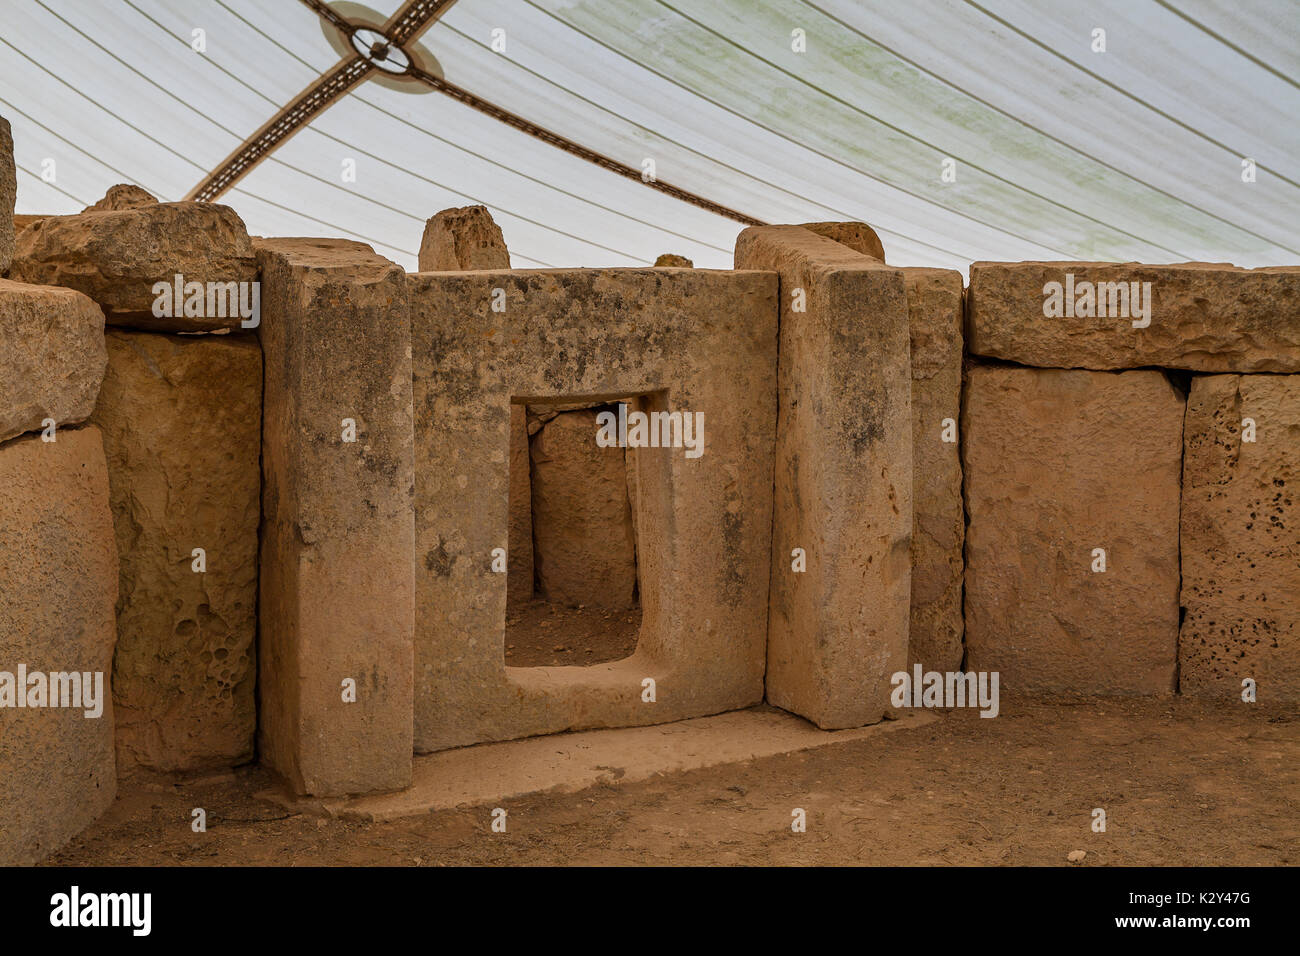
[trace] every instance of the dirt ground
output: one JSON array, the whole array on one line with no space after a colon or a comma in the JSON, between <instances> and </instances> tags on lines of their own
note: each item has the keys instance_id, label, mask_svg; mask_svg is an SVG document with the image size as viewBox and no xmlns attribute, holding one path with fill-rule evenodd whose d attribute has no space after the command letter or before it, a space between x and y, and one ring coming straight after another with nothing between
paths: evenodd
<instances>
[{"instance_id":1,"label":"dirt ground","mask_svg":"<svg viewBox=\"0 0 1300 956\"><path fill-rule=\"evenodd\" d=\"M508 801L508 833L490 832L490 806L443 811L387 823L370 824L292 815L252 797L268 783L255 767L189 783L145 777L125 781L111 811L50 863L92 865L144 864L253 865L673 864L1064 865L1071 850L1086 850L1082 865L1300 865L1300 715L1262 705L1210 705L1184 699L1077 699L1011 702L1004 697L999 718L982 720L973 709L954 712L931 724L792 754L571 793L549 793ZM198 835L189 828L192 807L206 808L209 831ZM1107 832L1092 833L1093 808L1107 811ZM791 832L793 809L806 810L807 832Z\"/></svg>"},{"instance_id":2,"label":"dirt ground","mask_svg":"<svg viewBox=\"0 0 1300 956\"><path fill-rule=\"evenodd\" d=\"M536 598L507 610L505 662L508 666L589 665L622 659L632 655L636 647L641 621L641 608L620 612L591 607L569 607Z\"/></svg>"}]
</instances>

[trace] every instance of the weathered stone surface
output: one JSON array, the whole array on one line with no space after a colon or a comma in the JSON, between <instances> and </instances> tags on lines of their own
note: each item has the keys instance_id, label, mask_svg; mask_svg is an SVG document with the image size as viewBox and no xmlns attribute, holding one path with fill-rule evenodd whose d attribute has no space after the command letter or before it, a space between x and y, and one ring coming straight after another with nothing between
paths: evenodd
<instances>
[{"instance_id":1,"label":"weathered stone surface","mask_svg":"<svg viewBox=\"0 0 1300 956\"><path fill-rule=\"evenodd\" d=\"M802 224L801 227L831 240L842 244L862 254L878 260L883 263L885 256L882 243L873 229L867 224L860 222L817 222Z\"/></svg>"},{"instance_id":2,"label":"weathered stone surface","mask_svg":"<svg viewBox=\"0 0 1300 956\"><path fill-rule=\"evenodd\" d=\"M438 271L510 269L509 255L503 235L487 208L481 205L444 209L427 221L418 255L419 271Z\"/></svg>"},{"instance_id":3,"label":"weathered stone surface","mask_svg":"<svg viewBox=\"0 0 1300 956\"><path fill-rule=\"evenodd\" d=\"M106 466L97 428L62 429L53 443L31 436L0 445L0 671L13 676L0 679L0 865L31 864L57 850L108 808L116 792L110 679L115 635L114 612L118 579ZM99 717L85 717L92 701L81 699L82 707L60 707L13 707L20 665L28 674L80 673L102 674Z\"/></svg>"},{"instance_id":4,"label":"weathered stone surface","mask_svg":"<svg viewBox=\"0 0 1300 956\"><path fill-rule=\"evenodd\" d=\"M531 441L533 515L536 577L539 591L546 600L573 606L583 605L622 610L634 606L636 575L633 528L624 448L597 446L598 426L595 410L562 412L546 424Z\"/></svg>"},{"instance_id":5,"label":"weathered stone surface","mask_svg":"<svg viewBox=\"0 0 1300 956\"><path fill-rule=\"evenodd\" d=\"M16 169L14 160L12 135L9 121L0 115L0 276L4 275L10 264L13 254L15 234L14 212L16 197Z\"/></svg>"},{"instance_id":6,"label":"weathered stone surface","mask_svg":"<svg viewBox=\"0 0 1300 956\"><path fill-rule=\"evenodd\" d=\"M218 316L218 298L225 300L227 291L208 302L206 283L251 283L257 280L257 263L243 222L230 207L204 202L153 203L128 209L87 212L68 216L50 216L28 226L18 237L10 278L26 282L69 287L89 295L104 309L108 324L168 331L199 331L241 327L239 314ZM177 315L157 317L152 313L160 294L154 291L155 283L174 283L176 274L183 276L183 283L205 284L203 315Z\"/></svg>"},{"instance_id":7,"label":"weathered stone surface","mask_svg":"<svg viewBox=\"0 0 1300 956\"><path fill-rule=\"evenodd\" d=\"M959 445L956 439L960 407L962 371L963 277L953 270L905 268L911 347L913 448L913 519L909 667L919 662L925 671L959 671L963 655L963 596L965 518Z\"/></svg>"},{"instance_id":8,"label":"weathered stone surface","mask_svg":"<svg viewBox=\"0 0 1300 956\"><path fill-rule=\"evenodd\" d=\"M509 519L507 580L509 604L514 605L529 600L534 594L534 561L530 448L526 406L515 404L510 406L509 459L510 476L508 508Z\"/></svg>"},{"instance_id":9,"label":"weathered stone surface","mask_svg":"<svg viewBox=\"0 0 1300 956\"><path fill-rule=\"evenodd\" d=\"M95 203L85 208L82 212L109 211L133 209L158 203L157 198L140 187L132 184L119 184L110 187L105 196Z\"/></svg>"},{"instance_id":10,"label":"weathered stone surface","mask_svg":"<svg viewBox=\"0 0 1300 956\"><path fill-rule=\"evenodd\" d=\"M333 795L395 789L410 785L412 750L412 657L414 578L411 352L405 272L360 243L323 239L271 239L257 244L265 298L259 335L264 351L263 522L260 571L259 757L301 794ZM344 681L355 681L355 702L344 701ZM496 453L503 471L507 445L502 431ZM355 442L345 442L346 418L355 424Z\"/></svg>"},{"instance_id":11,"label":"weathered stone surface","mask_svg":"<svg viewBox=\"0 0 1300 956\"><path fill-rule=\"evenodd\" d=\"M1300 376L1220 375L1193 378L1186 415L1181 536L1182 562L1182 603L1186 610L1179 641L1180 692L1241 702L1244 678L1255 680L1258 700L1300 703L1300 503Z\"/></svg>"},{"instance_id":12,"label":"weathered stone surface","mask_svg":"<svg viewBox=\"0 0 1300 956\"><path fill-rule=\"evenodd\" d=\"M772 449L775 420L776 276L760 273L646 268L418 274L410 276L416 421L417 622L416 749L422 751L572 729L658 723L747 706L762 700L770 546ZM637 449L642 625L633 656L587 667L507 667L504 662L506 582L491 570L491 552L507 542L507 440L510 403L543 404L620 399L646 394L651 411L704 414L703 455L687 459L684 448ZM505 312L491 310L495 288L505 289ZM647 678L654 681L655 701L645 700Z\"/></svg>"},{"instance_id":13,"label":"weathered stone surface","mask_svg":"<svg viewBox=\"0 0 1300 956\"><path fill-rule=\"evenodd\" d=\"M253 757L258 525L260 516L261 352L251 336L180 336L110 329L107 335L109 368L91 421L103 431L120 567L118 638L113 681L120 769L138 765L162 771L192 770L243 763ZM202 548L205 572L194 571L194 549Z\"/></svg>"},{"instance_id":14,"label":"weathered stone surface","mask_svg":"<svg viewBox=\"0 0 1300 956\"><path fill-rule=\"evenodd\" d=\"M1160 371L1103 372L975 366L969 373L961 433L969 520L966 541L966 644L968 669L1000 672L1002 695L1069 692L1100 694L1170 694L1175 688L1175 661L1179 611L1178 529L1183 400ZM1104 549L1105 571L1095 571L1094 549Z\"/></svg>"},{"instance_id":15,"label":"weathered stone surface","mask_svg":"<svg viewBox=\"0 0 1300 956\"><path fill-rule=\"evenodd\" d=\"M13 219L15 236L29 225L37 221L49 218L49 214L14 214Z\"/></svg>"},{"instance_id":16,"label":"weathered stone surface","mask_svg":"<svg viewBox=\"0 0 1300 956\"><path fill-rule=\"evenodd\" d=\"M967 344L971 353L1039 367L1114 369L1159 366L1206 372L1300 372L1300 266L1240 269L1226 264L1198 263L1159 265L1071 262L976 263L970 268ZM1046 285L1060 283L1063 309L1068 275L1073 276L1074 301L1087 311L1103 315L1045 317ZM1144 283L1149 283L1150 316L1135 318L1131 283L1139 283L1140 298ZM1086 289L1099 299L1098 284L1112 284L1104 287L1105 309L1086 307ZM1126 310L1120 284L1128 284L1129 300Z\"/></svg>"},{"instance_id":17,"label":"weathered stone surface","mask_svg":"<svg viewBox=\"0 0 1300 956\"><path fill-rule=\"evenodd\" d=\"M45 419L52 419L60 426L83 421L93 409L107 362L104 341L104 316L98 306L86 296L71 290L38 286L0 279L0 441L41 428Z\"/></svg>"},{"instance_id":18,"label":"weathered stone surface","mask_svg":"<svg viewBox=\"0 0 1300 956\"><path fill-rule=\"evenodd\" d=\"M737 239L736 266L776 270L780 277L780 364L767 681L767 700L829 729L866 725L890 713L890 678L907 664L910 596L910 556L913 507L911 376L908 305L902 272L795 225L746 228ZM793 570L795 548L806 554L806 571Z\"/></svg>"},{"instance_id":19,"label":"weathered stone surface","mask_svg":"<svg viewBox=\"0 0 1300 956\"><path fill-rule=\"evenodd\" d=\"M694 268L693 261L683 256L670 253L666 253L658 256L654 264L655 267L669 267Z\"/></svg>"}]
</instances>

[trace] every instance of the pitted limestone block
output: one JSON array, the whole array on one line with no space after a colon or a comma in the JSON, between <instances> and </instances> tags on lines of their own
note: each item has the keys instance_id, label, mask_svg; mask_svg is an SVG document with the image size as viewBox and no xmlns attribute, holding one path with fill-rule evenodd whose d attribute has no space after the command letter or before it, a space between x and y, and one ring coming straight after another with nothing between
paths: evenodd
<instances>
[{"instance_id":1,"label":"pitted limestone block","mask_svg":"<svg viewBox=\"0 0 1300 956\"><path fill-rule=\"evenodd\" d=\"M261 354L256 340L247 336L180 336L110 329L107 335L109 368L91 421L101 428L108 465L120 569L117 651L114 660L114 696L117 709L117 747L121 769L138 765L165 772L235 765L253 757L258 525L260 516ZM203 572L194 570L200 556Z\"/></svg>"},{"instance_id":2,"label":"pitted limestone block","mask_svg":"<svg viewBox=\"0 0 1300 956\"><path fill-rule=\"evenodd\" d=\"M427 221L418 255L419 271L452 271L496 269L510 269L509 255L503 235L487 208L480 204L465 207L444 209Z\"/></svg>"},{"instance_id":3,"label":"pitted limestone block","mask_svg":"<svg viewBox=\"0 0 1300 956\"><path fill-rule=\"evenodd\" d=\"M103 378L107 360L104 342L104 313L87 297L71 290L32 285L0 279L0 442L29 431L41 430L45 421L52 418L58 427L83 421L91 413Z\"/></svg>"},{"instance_id":4,"label":"pitted limestone block","mask_svg":"<svg viewBox=\"0 0 1300 956\"><path fill-rule=\"evenodd\" d=\"M534 565L530 447L526 408L522 405L512 405L510 409L510 443L509 528L507 558L508 602L513 605L530 600L534 593Z\"/></svg>"},{"instance_id":5,"label":"pitted limestone block","mask_svg":"<svg viewBox=\"0 0 1300 956\"><path fill-rule=\"evenodd\" d=\"M416 749L423 752L479 742L584 728L660 723L747 706L762 700L770 542L772 444L775 419L776 277L772 274L648 268L417 274L410 276L416 421L417 618ZM703 454L690 458L684 446L637 449L642 625L636 650L630 658L588 667L507 668L504 663L505 581L491 570L491 552L507 541L507 461L510 405L621 399L648 394L648 407L679 441L685 413L703 415Z\"/></svg>"},{"instance_id":6,"label":"pitted limestone block","mask_svg":"<svg viewBox=\"0 0 1300 956\"><path fill-rule=\"evenodd\" d=\"M162 331L197 331L241 328L240 301L252 305L258 274L252 244L242 221L230 207L204 202L150 203L130 208L89 211L74 215L46 217L29 225L17 238L10 278L36 284L64 286L87 294L104 309L108 324ZM158 283L170 284L165 304L170 316L154 316L160 297L154 286ZM174 292L178 274L181 288L179 298Z\"/></svg>"},{"instance_id":7,"label":"pitted limestone block","mask_svg":"<svg viewBox=\"0 0 1300 956\"><path fill-rule=\"evenodd\" d=\"M882 243L873 229L865 223L849 221L843 222L818 222L801 224L801 227L826 238L847 246L857 252L885 263L885 256Z\"/></svg>"},{"instance_id":8,"label":"pitted limestone block","mask_svg":"<svg viewBox=\"0 0 1300 956\"><path fill-rule=\"evenodd\" d=\"M118 574L107 474L99 432L93 427L60 430L52 443L33 435L0 445L0 865L31 864L57 850L106 810L115 796L114 725L110 681L115 636L114 615ZM45 706L16 708L18 693ZM58 687L58 707L53 707L52 687ZM25 671L24 687L18 684L19 668Z\"/></svg>"},{"instance_id":9,"label":"pitted limestone block","mask_svg":"<svg viewBox=\"0 0 1300 956\"><path fill-rule=\"evenodd\" d=\"M10 124L4 117L0 116L0 276L4 275L10 264L13 254L15 235L16 168L14 160L12 135Z\"/></svg>"},{"instance_id":10,"label":"pitted limestone block","mask_svg":"<svg viewBox=\"0 0 1300 956\"><path fill-rule=\"evenodd\" d=\"M133 209L158 203L158 199L142 188L133 184L118 184L109 188L104 197L84 209L83 212L107 211Z\"/></svg>"},{"instance_id":11,"label":"pitted limestone block","mask_svg":"<svg viewBox=\"0 0 1300 956\"><path fill-rule=\"evenodd\" d=\"M919 662L925 671L959 671L963 655L963 596L965 519L957 428L960 408L962 371L963 280L960 272L938 269L904 268L910 322L914 480L909 667Z\"/></svg>"},{"instance_id":12,"label":"pitted limestone block","mask_svg":"<svg viewBox=\"0 0 1300 956\"><path fill-rule=\"evenodd\" d=\"M414 613L413 439L411 393L411 349L405 272L360 243L328 239L267 239L257 243L265 297L260 335L264 355L263 436L263 527L260 564L259 751L262 760L301 794L334 795L396 789L410 785L412 750L412 644Z\"/></svg>"},{"instance_id":13,"label":"pitted limestone block","mask_svg":"<svg viewBox=\"0 0 1300 956\"><path fill-rule=\"evenodd\" d=\"M1118 373L977 366L969 371L962 429L967 508L965 625L968 670L1000 672L1002 693L1170 694L1174 691L1179 605L1178 525L1184 401L1160 371L1143 370Z\"/></svg>"},{"instance_id":14,"label":"pitted limestone block","mask_svg":"<svg viewBox=\"0 0 1300 956\"><path fill-rule=\"evenodd\" d=\"M628 470L623 447L599 447L597 413L589 409L558 413L531 441L532 489L536 576L539 592L546 600L573 606L585 605L617 610L631 609L635 602L636 566L631 508L628 492Z\"/></svg>"},{"instance_id":15,"label":"pitted limestone block","mask_svg":"<svg viewBox=\"0 0 1300 956\"><path fill-rule=\"evenodd\" d=\"M669 267L690 268L694 267L693 261L683 256L670 253L666 253L658 256L654 263L654 267Z\"/></svg>"},{"instance_id":16,"label":"pitted limestone block","mask_svg":"<svg viewBox=\"0 0 1300 956\"><path fill-rule=\"evenodd\" d=\"M1205 372L1300 372L1300 266L1241 269L1226 264L1192 263L1161 265L1073 262L976 263L970 267L967 344L970 353L1038 367L1116 369L1159 366Z\"/></svg>"},{"instance_id":17,"label":"pitted limestone block","mask_svg":"<svg viewBox=\"0 0 1300 956\"><path fill-rule=\"evenodd\" d=\"M1255 680L1257 700L1300 703L1300 504L1300 375L1218 375L1193 378L1186 416L1181 533L1183 622L1179 640L1180 692L1240 702L1245 678Z\"/></svg>"},{"instance_id":18,"label":"pitted limestone block","mask_svg":"<svg viewBox=\"0 0 1300 956\"><path fill-rule=\"evenodd\" d=\"M737 266L776 270L780 277L780 369L767 686L767 700L831 730L877 722L890 710L890 677L907 665L910 597L910 555L913 512L911 373L908 305L902 272L795 225L746 228L736 242ZM794 549L806 556L806 571L794 570Z\"/></svg>"}]
</instances>

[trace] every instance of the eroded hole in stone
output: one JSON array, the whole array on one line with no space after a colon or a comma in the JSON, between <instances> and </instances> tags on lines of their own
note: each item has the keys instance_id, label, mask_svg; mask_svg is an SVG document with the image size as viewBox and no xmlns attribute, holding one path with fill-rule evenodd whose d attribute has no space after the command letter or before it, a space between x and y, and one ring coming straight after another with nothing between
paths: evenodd
<instances>
[{"instance_id":1,"label":"eroded hole in stone","mask_svg":"<svg viewBox=\"0 0 1300 956\"><path fill-rule=\"evenodd\" d=\"M618 416L620 404L630 412L642 408L647 399L637 396L626 399L512 406L510 465L510 530L504 662L509 666L593 665L630 657L636 649L641 620L636 533L636 475L633 466L637 450L597 442L604 412Z\"/></svg>"}]
</instances>

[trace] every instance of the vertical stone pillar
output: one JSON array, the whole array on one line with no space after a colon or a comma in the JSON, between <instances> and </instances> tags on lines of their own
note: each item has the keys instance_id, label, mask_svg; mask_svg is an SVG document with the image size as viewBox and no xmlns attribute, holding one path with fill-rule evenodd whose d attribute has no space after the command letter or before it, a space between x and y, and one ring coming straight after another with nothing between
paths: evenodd
<instances>
[{"instance_id":1,"label":"vertical stone pillar","mask_svg":"<svg viewBox=\"0 0 1300 956\"><path fill-rule=\"evenodd\" d=\"M736 268L776 270L780 283L779 402L766 693L769 701L831 730L879 721L890 708L890 675L907 667L912 519L912 430L909 319L903 273L796 225L745 229L737 240ZM807 570L793 570L795 548L805 556Z\"/></svg>"},{"instance_id":2,"label":"vertical stone pillar","mask_svg":"<svg viewBox=\"0 0 1300 956\"><path fill-rule=\"evenodd\" d=\"M409 786L412 760L414 585L414 486L410 327L404 271L360 243L324 239L262 240L257 248L263 283L260 335L264 353L263 496L260 607L260 750L263 761L300 793L333 796Z\"/></svg>"}]
</instances>

